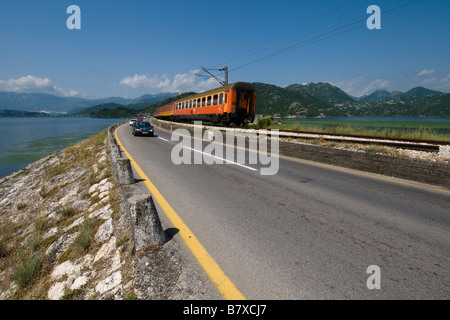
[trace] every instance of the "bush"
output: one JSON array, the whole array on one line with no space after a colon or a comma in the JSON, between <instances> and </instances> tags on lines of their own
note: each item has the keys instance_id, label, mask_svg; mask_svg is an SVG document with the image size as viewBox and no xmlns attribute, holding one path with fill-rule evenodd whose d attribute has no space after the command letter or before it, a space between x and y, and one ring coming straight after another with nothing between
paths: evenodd
<instances>
[{"instance_id":1,"label":"bush","mask_svg":"<svg viewBox=\"0 0 450 320\"><path fill-rule=\"evenodd\" d=\"M66 206L64 207L60 207L58 211L59 214L64 218L68 218L76 214L77 211L71 206Z\"/></svg>"},{"instance_id":2,"label":"bush","mask_svg":"<svg viewBox=\"0 0 450 320\"><path fill-rule=\"evenodd\" d=\"M267 128L273 125L273 122L271 118L261 118L263 119L258 119L257 123L257 127L262 128Z\"/></svg>"},{"instance_id":3,"label":"bush","mask_svg":"<svg viewBox=\"0 0 450 320\"><path fill-rule=\"evenodd\" d=\"M87 219L81 224L80 229L79 235L77 237L74 241L73 246L76 251L83 253L87 252L95 234L95 233L97 222L95 219Z\"/></svg>"},{"instance_id":4,"label":"bush","mask_svg":"<svg viewBox=\"0 0 450 320\"><path fill-rule=\"evenodd\" d=\"M13 279L19 287L26 287L28 284L39 271L42 265L43 258L41 254L37 253L33 255L26 261L20 263L15 269L13 275Z\"/></svg>"}]
</instances>

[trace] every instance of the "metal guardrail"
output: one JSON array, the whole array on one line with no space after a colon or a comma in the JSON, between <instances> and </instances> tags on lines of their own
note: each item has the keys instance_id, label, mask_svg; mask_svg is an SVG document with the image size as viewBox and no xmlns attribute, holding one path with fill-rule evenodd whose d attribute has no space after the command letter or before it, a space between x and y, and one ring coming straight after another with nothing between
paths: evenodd
<instances>
[{"instance_id":1,"label":"metal guardrail","mask_svg":"<svg viewBox=\"0 0 450 320\"><path fill-rule=\"evenodd\" d=\"M283 138L306 139L313 140L320 139L326 141L354 143L372 145L377 145L404 149L437 153L439 152L441 146L446 146L450 145L450 142L446 141L426 140L388 137L355 135L351 134L323 133L304 131L282 130L278 130L279 136ZM240 132L244 133L249 130L256 130L248 127L224 127L209 125L202 125L203 128L208 129L214 129L226 132L233 131L237 133ZM158 119L158 121L173 125L179 125L193 127L195 124L174 122ZM266 129L268 133L273 129Z\"/></svg>"}]
</instances>

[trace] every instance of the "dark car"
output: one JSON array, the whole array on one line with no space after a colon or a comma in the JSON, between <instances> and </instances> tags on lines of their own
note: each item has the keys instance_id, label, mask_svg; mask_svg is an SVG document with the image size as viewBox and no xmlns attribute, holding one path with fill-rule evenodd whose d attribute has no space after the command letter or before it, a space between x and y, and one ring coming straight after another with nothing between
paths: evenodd
<instances>
[{"instance_id":1,"label":"dark car","mask_svg":"<svg viewBox=\"0 0 450 320\"><path fill-rule=\"evenodd\" d=\"M139 135L143 135L154 136L154 129L149 122L145 121L136 121L132 128L132 133L134 136Z\"/></svg>"}]
</instances>

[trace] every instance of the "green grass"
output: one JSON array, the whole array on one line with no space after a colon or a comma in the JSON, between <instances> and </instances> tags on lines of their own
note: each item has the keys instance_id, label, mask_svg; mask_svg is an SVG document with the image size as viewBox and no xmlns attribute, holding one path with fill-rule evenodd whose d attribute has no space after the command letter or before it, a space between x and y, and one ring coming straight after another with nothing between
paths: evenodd
<instances>
[{"instance_id":1,"label":"green grass","mask_svg":"<svg viewBox=\"0 0 450 320\"><path fill-rule=\"evenodd\" d=\"M296 120L284 119L272 125L270 128L284 130L307 131L322 133L348 134L374 136L398 138L433 140L450 141L450 124L442 122L425 122L391 121L358 121L326 120Z\"/></svg>"},{"instance_id":2,"label":"green grass","mask_svg":"<svg viewBox=\"0 0 450 320\"><path fill-rule=\"evenodd\" d=\"M76 214L77 212L78 211L71 206L64 206L59 208L58 213L64 218L68 218Z\"/></svg>"},{"instance_id":3,"label":"green grass","mask_svg":"<svg viewBox=\"0 0 450 320\"><path fill-rule=\"evenodd\" d=\"M13 278L17 285L22 288L27 286L34 277L39 271L41 269L43 258L42 254L38 253L34 253L29 259L20 262L18 266L14 269Z\"/></svg>"},{"instance_id":4,"label":"green grass","mask_svg":"<svg viewBox=\"0 0 450 320\"><path fill-rule=\"evenodd\" d=\"M81 224L80 228L80 232L76 239L74 240L73 244L73 248L78 252L85 253L87 252L95 234L97 224L97 220L95 219L87 219Z\"/></svg>"}]
</instances>

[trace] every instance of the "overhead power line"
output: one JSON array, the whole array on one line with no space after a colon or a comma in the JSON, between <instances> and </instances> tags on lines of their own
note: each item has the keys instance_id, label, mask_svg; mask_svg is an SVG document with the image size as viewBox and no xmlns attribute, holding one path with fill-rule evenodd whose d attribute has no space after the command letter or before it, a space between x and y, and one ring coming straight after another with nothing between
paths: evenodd
<instances>
[{"instance_id":1,"label":"overhead power line","mask_svg":"<svg viewBox=\"0 0 450 320\"><path fill-rule=\"evenodd\" d=\"M230 71L238 70L247 66L273 57L310 45L335 37L341 34L349 32L360 28L362 22L367 21L367 15L363 16L363 17L351 22L335 27L326 28L321 31L314 32L315 34L320 33L307 39L293 44L242 64L236 67L230 69ZM353 0L348 2L307 22L299 27L292 29L253 48L225 61L228 62L247 56L252 55L252 52L259 49L276 40L302 27L336 11L340 11L340 9L350 4ZM432 5L443 0L431 1L413 8L386 16L387 14L417 3L421 0L413 0L383 10L383 20L395 17L396 16L414 11L424 7ZM260 53L271 49L260 50L256 53Z\"/></svg>"}]
</instances>

